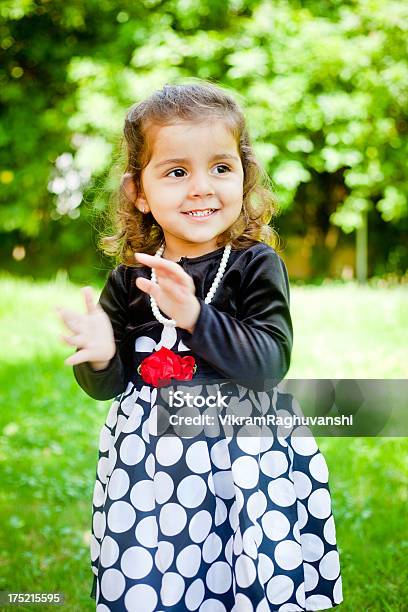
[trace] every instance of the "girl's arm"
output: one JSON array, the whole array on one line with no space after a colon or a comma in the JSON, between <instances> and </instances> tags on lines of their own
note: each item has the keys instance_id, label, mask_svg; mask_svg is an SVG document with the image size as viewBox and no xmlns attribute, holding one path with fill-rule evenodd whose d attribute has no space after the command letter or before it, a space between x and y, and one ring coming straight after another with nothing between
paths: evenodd
<instances>
[{"instance_id":1,"label":"girl's arm","mask_svg":"<svg viewBox=\"0 0 408 612\"><path fill-rule=\"evenodd\" d=\"M105 369L99 370L94 370L89 362L84 362L73 366L74 377L83 390L94 399L101 400L111 399L125 391L126 384L124 366L120 354L120 346L123 339L127 320L127 291L124 279L124 266L120 265L109 272L108 278L99 298L99 303L108 316L112 325L116 347L116 353Z\"/></svg>"},{"instance_id":2,"label":"girl's arm","mask_svg":"<svg viewBox=\"0 0 408 612\"><path fill-rule=\"evenodd\" d=\"M248 387L260 390L273 387L283 379L289 368L293 341L293 330L289 307L290 299L288 275L284 262L272 248L265 246L244 269L239 293L237 318L219 310L199 298L201 309L192 334L183 329L183 342L195 353L201 357L224 376Z\"/></svg>"}]
</instances>

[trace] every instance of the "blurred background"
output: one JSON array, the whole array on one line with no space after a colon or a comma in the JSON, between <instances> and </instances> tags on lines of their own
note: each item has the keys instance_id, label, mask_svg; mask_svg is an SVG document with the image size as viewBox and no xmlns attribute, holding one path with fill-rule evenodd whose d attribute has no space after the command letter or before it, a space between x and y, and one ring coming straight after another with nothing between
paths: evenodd
<instances>
[{"instance_id":1,"label":"blurred background","mask_svg":"<svg viewBox=\"0 0 408 612\"><path fill-rule=\"evenodd\" d=\"M223 0L142 0L138 2L58 0L3 0L0 4L0 186L0 322L0 432L0 538L0 591L65 592L67 610L93 610L96 604L89 597L92 580L89 558L91 503L99 434L110 403L91 400L78 386L64 360L72 351L58 340L63 329L52 308L57 304L83 310L79 287L90 283L98 294L114 262L97 251L96 242L104 228L104 214L118 184L121 161L121 133L126 109L166 83L190 77L205 78L229 89L243 107L257 155L272 179L281 210L275 221L292 284L291 305L296 340L288 378L407 378L408 312L407 308L408 214L406 169L408 118L407 5L398 1L372 0L329 1ZM407 438L319 438L330 470L333 504L342 569L345 611L403 611L408 600L406 503L408 487Z\"/></svg>"}]
</instances>

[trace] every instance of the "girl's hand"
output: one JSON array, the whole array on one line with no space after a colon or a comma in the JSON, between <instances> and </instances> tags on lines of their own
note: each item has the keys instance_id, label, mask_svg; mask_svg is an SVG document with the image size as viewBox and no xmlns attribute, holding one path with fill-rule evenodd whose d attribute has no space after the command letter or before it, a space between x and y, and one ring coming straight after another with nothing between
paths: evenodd
<instances>
[{"instance_id":1,"label":"girl's hand","mask_svg":"<svg viewBox=\"0 0 408 612\"><path fill-rule=\"evenodd\" d=\"M195 288L193 279L184 271L180 265L175 262L150 255L139 253L135 253L135 258L141 263L155 269L158 284L144 278L137 278L136 283L137 287L154 298L158 306L163 313L170 318L175 319L178 327L187 330L192 334L200 312L200 304L195 295Z\"/></svg>"},{"instance_id":2,"label":"girl's hand","mask_svg":"<svg viewBox=\"0 0 408 612\"><path fill-rule=\"evenodd\" d=\"M80 350L66 359L64 363L67 365L75 365L84 362L90 362L93 369L98 370L104 369L115 354L116 348L112 326L109 318L102 308L98 303L94 303L92 287L83 287L81 290L84 297L86 308L86 314L80 314L62 307L56 307L57 312L63 322L75 335L67 336L62 335L61 339L71 346L76 346Z\"/></svg>"}]
</instances>

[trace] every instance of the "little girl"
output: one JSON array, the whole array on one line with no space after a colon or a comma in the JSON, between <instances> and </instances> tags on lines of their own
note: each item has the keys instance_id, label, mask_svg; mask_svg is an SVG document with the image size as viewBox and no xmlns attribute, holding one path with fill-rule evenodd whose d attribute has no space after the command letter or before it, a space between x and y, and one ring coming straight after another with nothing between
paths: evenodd
<instances>
[{"instance_id":1,"label":"little girl","mask_svg":"<svg viewBox=\"0 0 408 612\"><path fill-rule=\"evenodd\" d=\"M89 287L83 289L87 311L84 315L59 307L61 318L73 334L63 339L78 350L64 362L73 366L76 379L84 391L97 400L114 399L100 434L99 455L93 501L91 556L94 581L91 596L96 598L97 612L121 611L284 612L331 609L342 601L342 584L325 459L304 426L286 436L272 426L260 436L226 435L205 425L195 436L158 435L157 426L163 391L171 387L207 400L218 392L225 398L218 409L193 408L196 414L299 414L294 398L277 389L289 368L293 337L289 305L289 283L285 265L272 246L274 234L268 225L273 211L273 195L261 182L262 171L255 158L240 108L229 94L209 82L167 86L131 108L126 117L124 131L128 162L121 185L117 218L118 234L105 238L105 251L118 255L121 263L110 272L97 305ZM176 408L167 406L170 414L179 414Z\"/></svg>"}]
</instances>

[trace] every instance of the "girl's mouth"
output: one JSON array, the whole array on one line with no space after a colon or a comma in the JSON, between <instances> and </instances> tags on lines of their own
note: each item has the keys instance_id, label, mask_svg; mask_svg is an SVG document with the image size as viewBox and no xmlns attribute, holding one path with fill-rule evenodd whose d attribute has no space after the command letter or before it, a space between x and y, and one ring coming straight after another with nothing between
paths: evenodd
<instances>
[{"instance_id":1,"label":"girl's mouth","mask_svg":"<svg viewBox=\"0 0 408 612\"><path fill-rule=\"evenodd\" d=\"M204 219L213 216L217 211L217 209L216 209L208 208L210 209L196 210L190 211L182 213L190 217L190 218L199 219Z\"/></svg>"}]
</instances>

